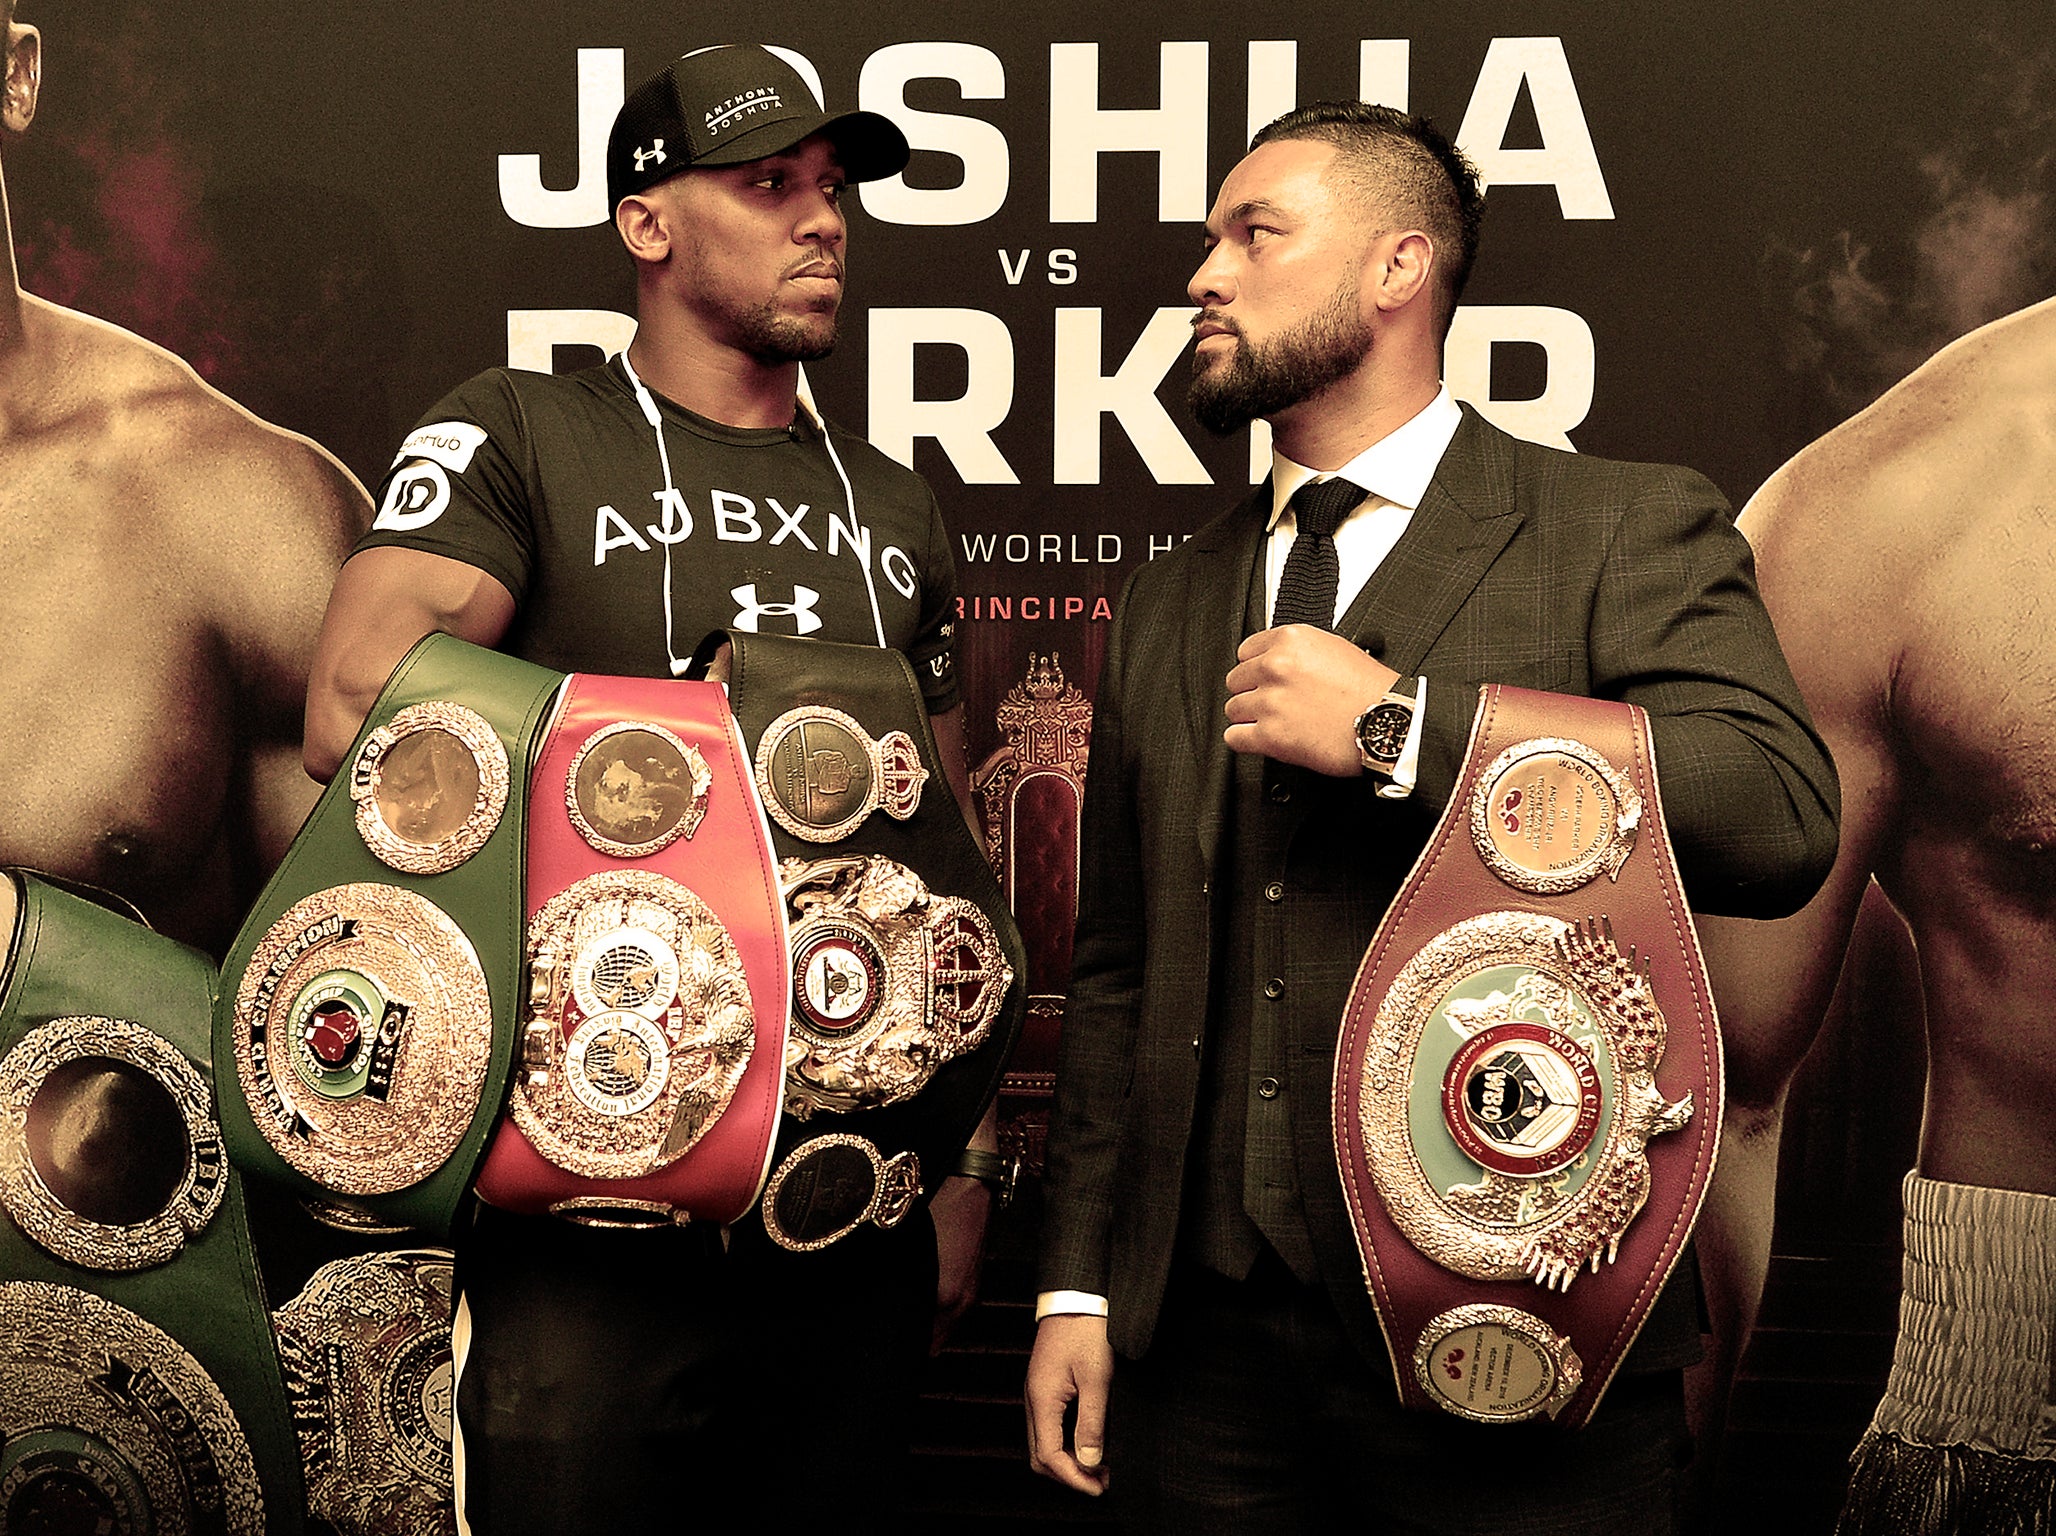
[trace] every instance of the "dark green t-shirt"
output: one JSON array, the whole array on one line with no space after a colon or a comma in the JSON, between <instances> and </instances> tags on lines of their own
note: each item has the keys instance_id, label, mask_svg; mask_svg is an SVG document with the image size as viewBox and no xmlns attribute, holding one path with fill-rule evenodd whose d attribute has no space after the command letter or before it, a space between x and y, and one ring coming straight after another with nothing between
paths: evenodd
<instances>
[{"instance_id":1,"label":"dark green t-shirt","mask_svg":"<svg viewBox=\"0 0 2056 1536\"><path fill-rule=\"evenodd\" d=\"M398 545L454 558L486 571L513 594L518 614L501 648L552 669L617 675L666 676L718 627L888 645L909 655L932 713L956 704L954 565L938 506L925 480L839 428L818 428L802 410L790 429L738 429L711 422L653 394L662 420L662 447L618 359L566 376L493 368L439 401L403 444L381 488L378 518L358 548Z\"/></svg>"}]
</instances>

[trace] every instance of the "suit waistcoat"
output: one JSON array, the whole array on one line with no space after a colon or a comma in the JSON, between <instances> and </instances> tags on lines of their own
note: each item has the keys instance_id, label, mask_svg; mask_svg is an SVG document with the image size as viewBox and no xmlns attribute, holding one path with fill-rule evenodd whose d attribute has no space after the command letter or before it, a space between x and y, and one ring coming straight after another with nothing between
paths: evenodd
<instances>
[{"instance_id":1,"label":"suit waistcoat","mask_svg":"<svg viewBox=\"0 0 2056 1536\"><path fill-rule=\"evenodd\" d=\"M1288 1056L1335 1036L1342 999L1330 1010L1304 1008L1303 980L1285 973L1283 928L1294 916L1287 865L1293 839L1326 789L1320 774L1241 753L1232 765L1224 834L1225 938L1209 1000L1199 1100L1179 1229L1179 1252L1229 1278L1244 1279L1266 1241L1303 1284L1320 1278L1302 1197L1295 1143L1297 1116L1314 1108L1293 1103ZM1246 599L1243 634L1254 633L1268 625L1264 549L1260 539ZM1361 593L1338 627L1351 633L1365 600Z\"/></svg>"}]
</instances>

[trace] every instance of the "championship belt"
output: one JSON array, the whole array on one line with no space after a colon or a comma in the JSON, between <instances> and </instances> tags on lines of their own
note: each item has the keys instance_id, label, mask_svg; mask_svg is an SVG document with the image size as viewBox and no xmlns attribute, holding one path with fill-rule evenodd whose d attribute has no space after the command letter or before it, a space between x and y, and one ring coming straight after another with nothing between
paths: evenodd
<instances>
[{"instance_id":1,"label":"championship belt","mask_svg":"<svg viewBox=\"0 0 2056 1536\"><path fill-rule=\"evenodd\" d=\"M1720 1127L1722 1079L1716 1018L1664 823L1644 710L1634 706L1491 685L1483 690L1459 787L1363 959L1341 1027L1333 1090L1336 1151L1367 1280L1405 1402L1492 1424L1548 1417L1568 1427L1587 1423L1683 1249L1706 1192Z\"/></svg>"},{"instance_id":2,"label":"championship belt","mask_svg":"<svg viewBox=\"0 0 2056 1536\"><path fill-rule=\"evenodd\" d=\"M523 833L529 754L556 701L564 676L436 633L420 641L395 669L336 779L323 795L238 935L224 968L214 1024L223 1128L236 1164L300 1191L316 1214L340 1224L448 1232L503 1100L517 1025Z\"/></svg>"},{"instance_id":3,"label":"championship belt","mask_svg":"<svg viewBox=\"0 0 2056 1536\"><path fill-rule=\"evenodd\" d=\"M750 767L721 689L714 683L575 675L535 768L528 816L527 991L508 1111L478 1178L479 1197L501 1207L607 1225L648 1225L692 1219L730 1222L747 1210L763 1187L777 1121L789 991L785 925L774 881L770 841Z\"/></svg>"},{"instance_id":4,"label":"championship belt","mask_svg":"<svg viewBox=\"0 0 2056 1536\"><path fill-rule=\"evenodd\" d=\"M890 1229L935 1191L995 1095L1023 1015L1026 963L1019 934L945 777L918 684L903 654L889 649L724 631L703 640L693 663L703 673L723 643L732 646L727 689L770 821L791 938L791 1034L784 1053L783 1120L760 1213L771 1240L794 1252L821 1249L866 1224Z\"/></svg>"},{"instance_id":5,"label":"championship belt","mask_svg":"<svg viewBox=\"0 0 2056 1536\"><path fill-rule=\"evenodd\" d=\"M207 1063L214 970L202 955L29 875L15 878L21 901L0 993L0 1532L76 1530L295 1536L302 1528L303 1486L276 1351L255 1268L238 1175L226 1157Z\"/></svg>"},{"instance_id":6,"label":"championship belt","mask_svg":"<svg viewBox=\"0 0 2056 1536\"><path fill-rule=\"evenodd\" d=\"M316 1271L300 1294L274 1314L288 1397L299 1438L311 1515L339 1536L454 1536L453 1469L452 1256L446 1249L367 1253L326 1264Z\"/></svg>"}]
</instances>

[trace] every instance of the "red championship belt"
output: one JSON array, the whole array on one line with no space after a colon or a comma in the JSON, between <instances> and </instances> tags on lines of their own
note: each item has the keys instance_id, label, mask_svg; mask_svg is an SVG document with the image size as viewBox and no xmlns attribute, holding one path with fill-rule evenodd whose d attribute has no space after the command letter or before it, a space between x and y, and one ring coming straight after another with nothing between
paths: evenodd
<instances>
[{"instance_id":1,"label":"red championship belt","mask_svg":"<svg viewBox=\"0 0 2056 1536\"><path fill-rule=\"evenodd\" d=\"M1720 1127L1722 1082L1716 1017L1663 819L1645 712L1635 706L1494 686L1484 688L1459 787L1362 961L1341 1029L1333 1091L1336 1150L1367 1280L1405 1402L1484 1422L1586 1424L1677 1261L1705 1196Z\"/></svg>"},{"instance_id":2,"label":"red championship belt","mask_svg":"<svg viewBox=\"0 0 2056 1536\"><path fill-rule=\"evenodd\" d=\"M529 980L508 1108L477 1182L479 1197L504 1208L612 1225L734 1220L750 1207L764 1183L778 1127L791 988L786 927L765 817L725 694L713 683L574 675L534 772L529 809L525 953Z\"/></svg>"}]
</instances>

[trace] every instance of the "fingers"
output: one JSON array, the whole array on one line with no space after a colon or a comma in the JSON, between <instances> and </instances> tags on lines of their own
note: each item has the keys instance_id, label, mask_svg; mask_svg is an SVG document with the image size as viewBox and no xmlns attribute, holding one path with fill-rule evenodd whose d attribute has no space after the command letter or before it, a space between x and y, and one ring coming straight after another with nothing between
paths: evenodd
<instances>
[{"instance_id":1,"label":"fingers","mask_svg":"<svg viewBox=\"0 0 2056 1536\"><path fill-rule=\"evenodd\" d=\"M1080 1383L1074 1434L1075 1459L1081 1468L1104 1481L1105 1424L1108 1394L1106 1381L1094 1383Z\"/></svg>"},{"instance_id":2,"label":"fingers","mask_svg":"<svg viewBox=\"0 0 2056 1536\"><path fill-rule=\"evenodd\" d=\"M1031 1357L1025 1394L1030 1462L1033 1470L1081 1493L1096 1496L1105 1489L1109 1477L1104 1465L1106 1407L1112 1367L1102 1319L1095 1317L1054 1317L1043 1320ZM1067 1407L1077 1404L1076 1454L1065 1447L1064 1420Z\"/></svg>"}]
</instances>

